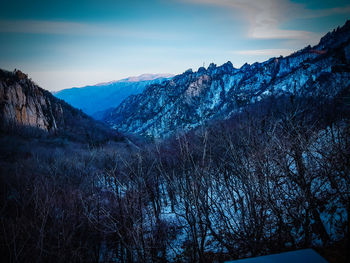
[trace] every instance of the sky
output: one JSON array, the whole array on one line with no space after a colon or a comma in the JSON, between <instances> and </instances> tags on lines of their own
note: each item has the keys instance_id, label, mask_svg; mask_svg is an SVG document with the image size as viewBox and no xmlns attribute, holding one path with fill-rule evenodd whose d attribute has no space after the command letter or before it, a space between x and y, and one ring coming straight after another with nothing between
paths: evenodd
<instances>
[{"instance_id":1,"label":"sky","mask_svg":"<svg viewBox=\"0 0 350 263\"><path fill-rule=\"evenodd\" d=\"M204 0L43 0L0 0L0 68L8 70L20 69L42 87L52 91L116 80L145 73L166 73L179 74L190 68L197 70L201 65L206 67L211 63L221 65L230 60L236 68L246 63L260 62L274 56L287 55L310 44L315 45L324 34L345 23L350 17L350 4L348 0Z\"/></svg>"}]
</instances>

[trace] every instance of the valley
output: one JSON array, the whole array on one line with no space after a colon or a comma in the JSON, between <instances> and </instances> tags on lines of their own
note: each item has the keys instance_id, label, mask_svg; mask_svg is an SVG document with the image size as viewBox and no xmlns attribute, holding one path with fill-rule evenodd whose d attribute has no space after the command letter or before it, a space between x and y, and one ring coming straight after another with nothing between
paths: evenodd
<instances>
[{"instance_id":1,"label":"valley","mask_svg":"<svg viewBox=\"0 0 350 263\"><path fill-rule=\"evenodd\" d=\"M330 262L346 262L349 257L350 169L350 21L325 35L315 47L309 46L286 57L274 57L264 62L235 68L231 62L187 71L180 75L135 81L134 91L127 81L106 84L96 87L68 90L54 96L34 83L26 74L20 71L0 70L0 173L1 191L0 230L1 256L9 262L220 262L308 248L313 248ZM107 102L99 110L95 104L112 94L108 89L117 84L128 89L119 99L98 121L87 115L111 107ZM78 109L68 104L70 96L82 105ZM102 92L101 97L96 97L94 92Z\"/></svg>"}]
</instances>

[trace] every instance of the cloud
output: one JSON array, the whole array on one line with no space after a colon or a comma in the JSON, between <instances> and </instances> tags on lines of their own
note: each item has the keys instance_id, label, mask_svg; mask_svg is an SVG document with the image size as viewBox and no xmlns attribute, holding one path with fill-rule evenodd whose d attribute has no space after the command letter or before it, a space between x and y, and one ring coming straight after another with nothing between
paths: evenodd
<instances>
[{"instance_id":1,"label":"cloud","mask_svg":"<svg viewBox=\"0 0 350 263\"><path fill-rule=\"evenodd\" d=\"M234 15L241 14L248 23L249 27L247 34L248 37L258 39L296 39L314 41L319 39L320 35L309 31L295 30L281 29L281 24L294 19L322 17L342 13L350 13L350 5L340 8L334 8L314 10L307 9L304 4L293 3L287 0L207 0L180 0L188 3L206 5L211 5L219 7L232 9Z\"/></svg>"},{"instance_id":2,"label":"cloud","mask_svg":"<svg viewBox=\"0 0 350 263\"><path fill-rule=\"evenodd\" d=\"M257 50L241 50L233 51L230 53L235 54L241 55L258 56L274 56L276 57L281 55L284 56L290 55L293 51L294 50L286 49L259 49Z\"/></svg>"},{"instance_id":3,"label":"cloud","mask_svg":"<svg viewBox=\"0 0 350 263\"><path fill-rule=\"evenodd\" d=\"M75 34L81 35L110 34L123 34L126 32L121 32L118 30L107 30L103 28L93 25L80 23L70 22L44 21L36 20L2 20L0 23L0 32L22 33L43 34L61 34L70 35Z\"/></svg>"},{"instance_id":4,"label":"cloud","mask_svg":"<svg viewBox=\"0 0 350 263\"><path fill-rule=\"evenodd\" d=\"M29 20L0 20L0 33L17 33L40 34L72 35L77 36L97 36L95 37L104 36L123 37L149 39L177 39L181 36L171 33L166 34L145 29L139 29L124 27L113 24L102 24L82 23L62 21Z\"/></svg>"}]
</instances>

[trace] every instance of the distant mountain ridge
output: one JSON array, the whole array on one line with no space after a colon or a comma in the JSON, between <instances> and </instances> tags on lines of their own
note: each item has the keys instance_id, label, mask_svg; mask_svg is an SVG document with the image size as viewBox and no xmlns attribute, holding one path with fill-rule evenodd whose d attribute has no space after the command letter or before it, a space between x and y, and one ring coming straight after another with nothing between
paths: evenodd
<instances>
[{"instance_id":1,"label":"distant mountain ridge","mask_svg":"<svg viewBox=\"0 0 350 263\"><path fill-rule=\"evenodd\" d=\"M175 75L168 73L163 73L157 74L145 73L147 74L142 74L138 76L133 76L118 80L107 82L98 83L98 84L92 86L98 86L107 85L119 82L133 82L148 81L162 78L166 78L165 79L173 77Z\"/></svg>"},{"instance_id":2,"label":"distant mountain ridge","mask_svg":"<svg viewBox=\"0 0 350 263\"><path fill-rule=\"evenodd\" d=\"M326 34L315 47L309 46L286 57L272 58L262 63L246 64L238 69L233 67L232 63L228 62L220 66L211 63L208 68L200 67L197 72L189 70L162 83L148 86L142 93L128 97L115 109L108 114L104 120L112 127L124 132L133 133L154 137L165 137L180 131L186 131L212 120L219 119L226 119L234 114L243 110L247 105L251 105L267 98L288 95L305 97L314 96L334 97L344 89L349 89L350 81L350 20L344 26Z\"/></svg>"},{"instance_id":3,"label":"distant mountain ridge","mask_svg":"<svg viewBox=\"0 0 350 263\"><path fill-rule=\"evenodd\" d=\"M53 93L55 96L80 109L87 114L97 119L103 118L103 111L116 107L128 96L141 93L147 85L156 84L169 79L174 75L168 74L143 74L139 76L129 77L124 79L77 88L66 89Z\"/></svg>"}]
</instances>

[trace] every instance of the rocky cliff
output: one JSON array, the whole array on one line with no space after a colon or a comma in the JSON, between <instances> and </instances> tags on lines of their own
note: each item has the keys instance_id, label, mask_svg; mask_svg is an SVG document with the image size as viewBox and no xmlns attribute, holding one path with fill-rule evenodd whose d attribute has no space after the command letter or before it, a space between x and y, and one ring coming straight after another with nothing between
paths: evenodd
<instances>
[{"instance_id":1,"label":"rocky cliff","mask_svg":"<svg viewBox=\"0 0 350 263\"><path fill-rule=\"evenodd\" d=\"M101 123L95 121L79 110L72 107L63 101L54 97L51 93L37 86L33 81L29 79L27 75L18 70L11 72L0 69L0 131L15 132L18 127L33 127L51 134L62 135L69 138L83 141L100 140L117 134Z\"/></svg>"},{"instance_id":2,"label":"rocky cliff","mask_svg":"<svg viewBox=\"0 0 350 263\"><path fill-rule=\"evenodd\" d=\"M246 64L238 69L233 67L232 63L228 62L220 66L211 63L208 68L200 67L197 72L189 70L164 83L152 85L145 89L143 93L128 97L104 119L110 126L121 131L155 137L163 137L173 134L178 131L186 131L214 119L225 119L240 111L245 107L272 96L288 95L303 96L334 96L350 85L350 20L344 26L324 36L315 47L307 47L286 57L272 58L262 63Z\"/></svg>"},{"instance_id":3,"label":"rocky cliff","mask_svg":"<svg viewBox=\"0 0 350 263\"><path fill-rule=\"evenodd\" d=\"M46 131L56 131L63 123L63 112L62 105L52 97L50 93L42 89L36 85L29 79L27 75L18 70L11 72L0 70L0 105L1 121L3 125L12 123L36 127Z\"/></svg>"}]
</instances>

